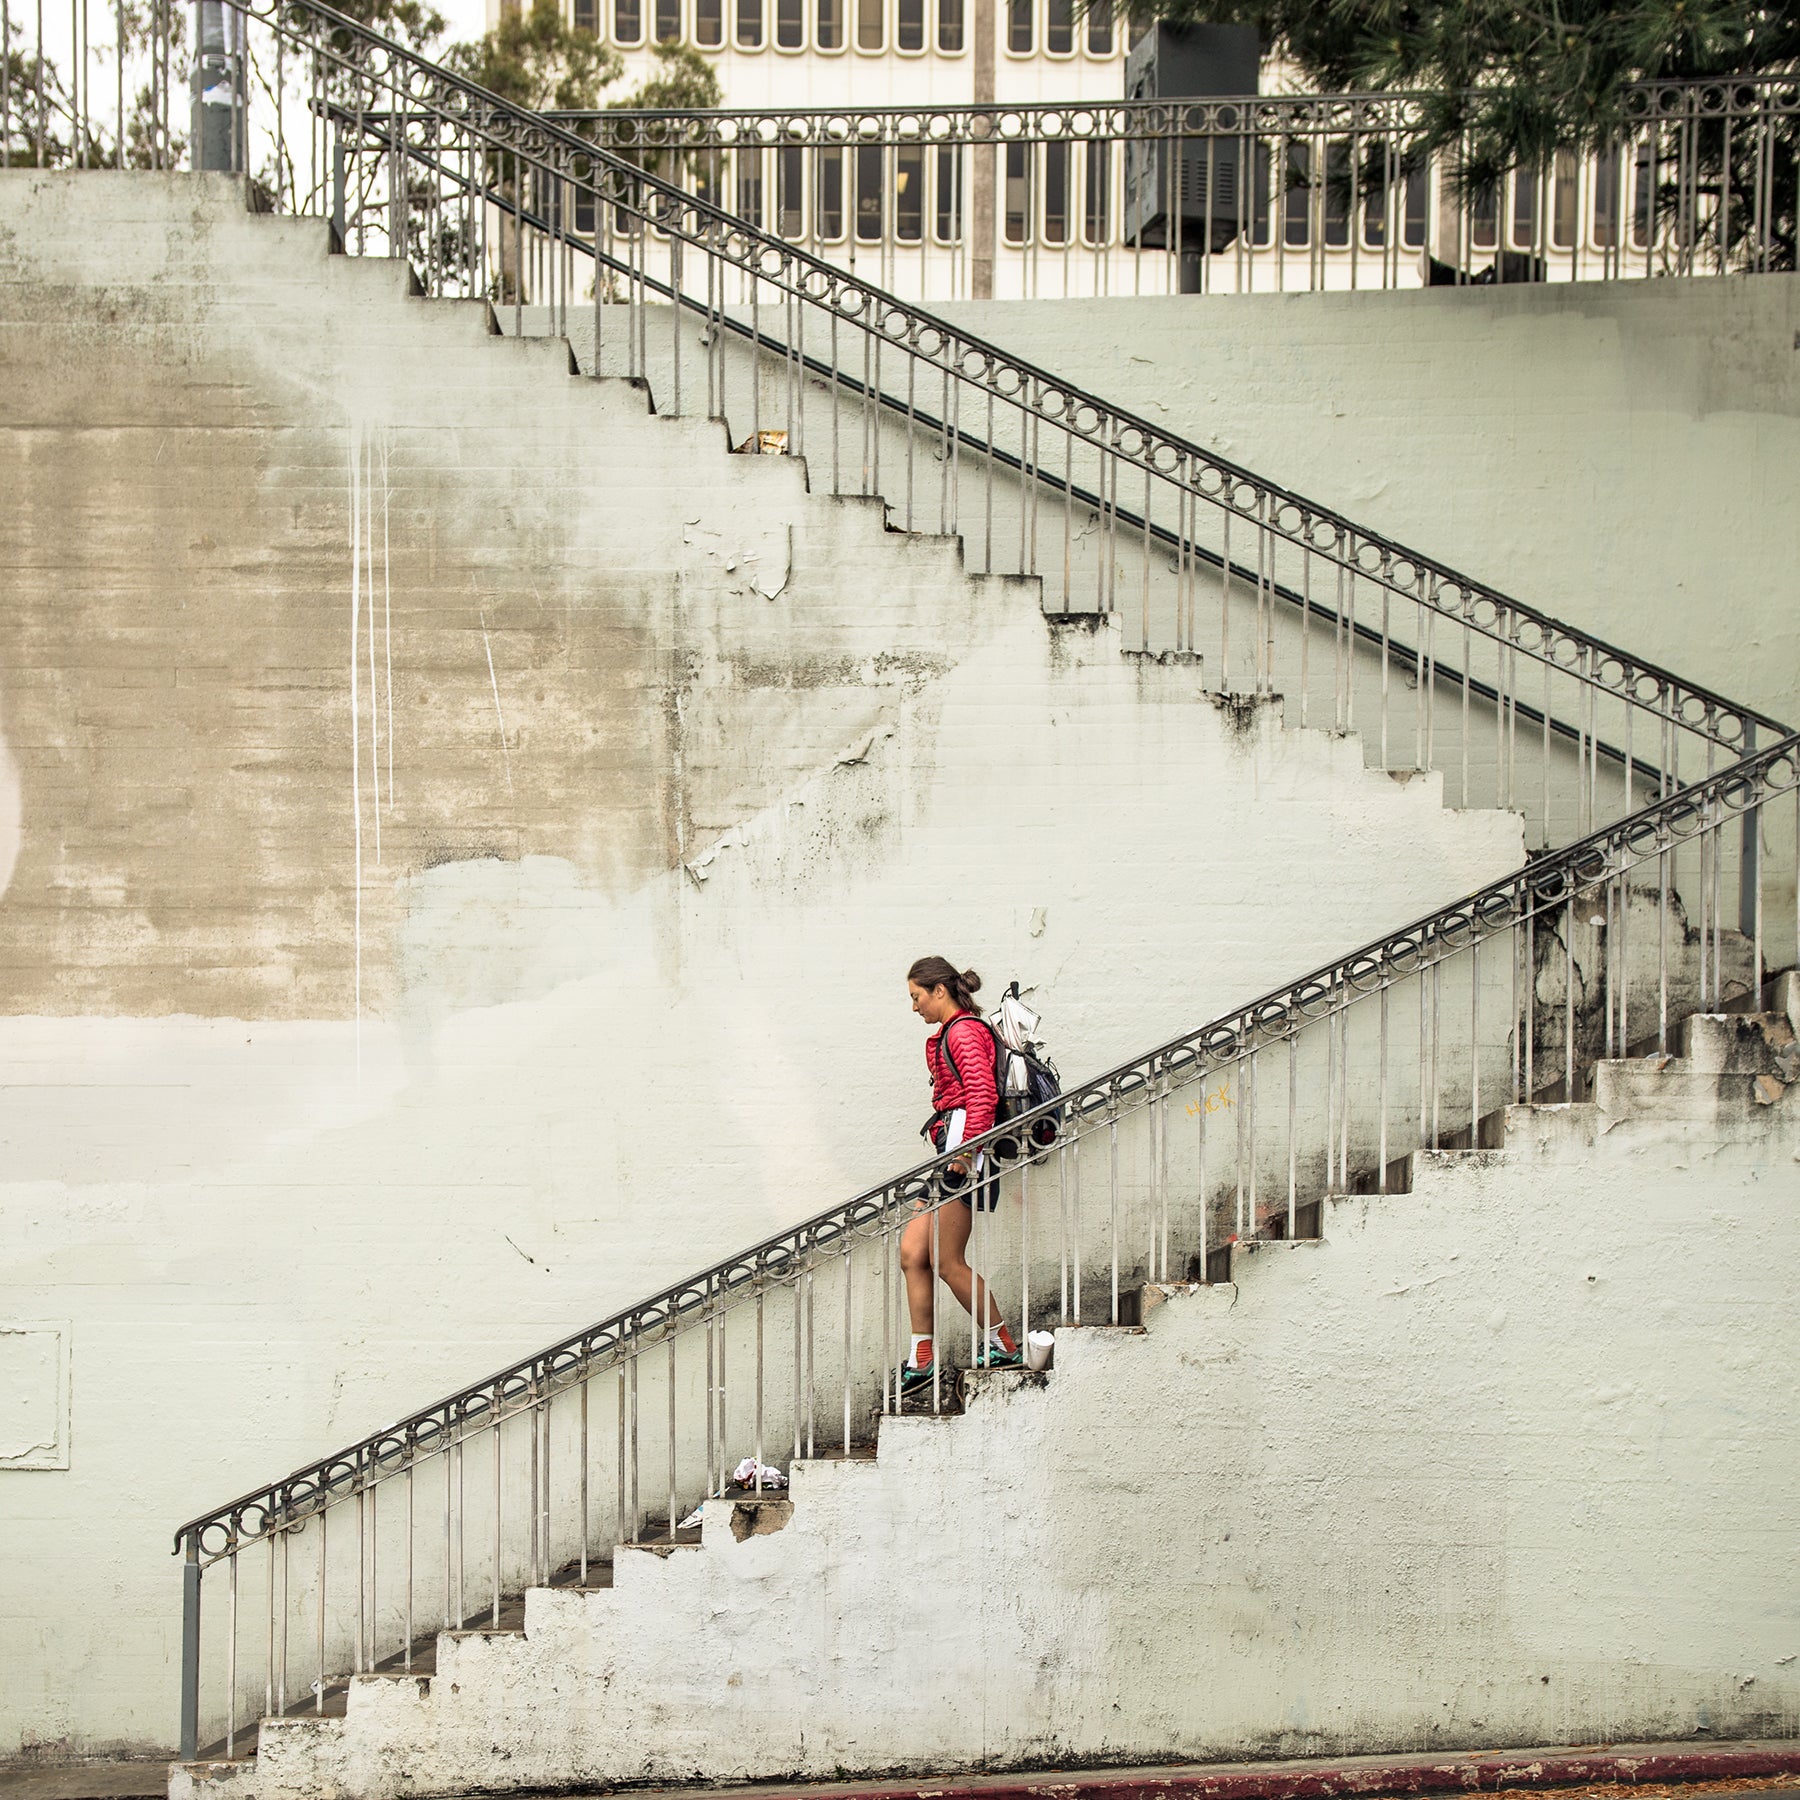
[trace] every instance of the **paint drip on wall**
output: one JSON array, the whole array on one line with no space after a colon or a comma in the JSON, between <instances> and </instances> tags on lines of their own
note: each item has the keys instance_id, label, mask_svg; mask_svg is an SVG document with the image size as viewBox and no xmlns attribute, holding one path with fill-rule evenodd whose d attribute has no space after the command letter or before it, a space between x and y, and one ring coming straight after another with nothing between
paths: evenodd
<instances>
[{"instance_id":1,"label":"paint drip on wall","mask_svg":"<svg viewBox=\"0 0 1800 1800\"><path fill-rule=\"evenodd\" d=\"M22 841L22 801L18 766L9 749L4 732L4 722L0 719L0 896L4 896L17 863Z\"/></svg>"},{"instance_id":2,"label":"paint drip on wall","mask_svg":"<svg viewBox=\"0 0 1800 1800\"><path fill-rule=\"evenodd\" d=\"M349 666L351 798L354 836L355 1006L360 1061L363 974L362 897L367 860L382 863L381 825L384 802L391 811L394 785L393 674L391 643L391 578L389 560L389 440L386 428L353 423L349 427Z\"/></svg>"}]
</instances>

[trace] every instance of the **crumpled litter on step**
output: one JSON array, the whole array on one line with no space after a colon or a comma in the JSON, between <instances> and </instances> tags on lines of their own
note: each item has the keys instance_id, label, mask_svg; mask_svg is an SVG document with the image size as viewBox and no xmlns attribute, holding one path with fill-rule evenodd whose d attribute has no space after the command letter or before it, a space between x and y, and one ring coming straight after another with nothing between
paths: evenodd
<instances>
[{"instance_id":1,"label":"crumpled litter on step","mask_svg":"<svg viewBox=\"0 0 1800 1800\"><path fill-rule=\"evenodd\" d=\"M759 1465L754 1457L745 1457L733 1471L733 1480L739 1487L748 1488L759 1485L764 1491L784 1489L788 1484L788 1476L778 1469L765 1465Z\"/></svg>"}]
</instances>

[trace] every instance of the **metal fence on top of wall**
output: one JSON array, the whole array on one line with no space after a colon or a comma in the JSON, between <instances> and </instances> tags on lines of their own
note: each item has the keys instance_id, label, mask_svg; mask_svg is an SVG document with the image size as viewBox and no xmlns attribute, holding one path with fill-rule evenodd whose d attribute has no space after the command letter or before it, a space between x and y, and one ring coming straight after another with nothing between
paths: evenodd
<instances>
[{"instance_id":1,"label":"metal fence on top of wall","mask_svg":"<svg viewBox=\"0 0 1800 1800\"><path fill-rule=\"evenodd\" d=\"M1633 92L1628 131L1598 152L1559 151L1548 163L1471 190L1458 178L1456 154L1420 149L1421 99L1396 95L1282 97L1109 105L723 111L692 114L596 112L549 115L768 231L903 297L930 300L1412 287L1444 283L1611 279L1793 268L1800 78L1658 85Z\"/></svg>"},{"instance_id":2,"label":"metal fence on top of wall","mask_svg":"<svg viewBox=\"0 0 1800 1800\"><path fill-rule=\"evenodd\" d=\"M1398 288L1437 284L1637 278L1794 269L1800 181L1800 75L1650 84L1630 91L1617 139L1468 189L1455 151L1420 148L1426 98L1419 95L1276 96L1116 104L552 113L542 116L868 283L908 300ZM0 0L0 161L11 165L175 167L196 159L196 135L211 134L205 166L244 167L277 210L325 210L332 156L355 162L423 122L393 120L377 105L281 104L300 77L273 44L261 56L230 5L162 0ZM565 228L590 235L610 230L578 192L568 198Z\"/></svg>"}]
</instances>

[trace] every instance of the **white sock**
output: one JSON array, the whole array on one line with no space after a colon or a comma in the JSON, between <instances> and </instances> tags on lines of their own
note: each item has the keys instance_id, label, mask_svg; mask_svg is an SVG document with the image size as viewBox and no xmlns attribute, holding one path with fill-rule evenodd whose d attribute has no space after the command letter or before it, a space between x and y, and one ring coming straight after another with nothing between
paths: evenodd
<instances>
[{"instance_id":1,"label":"white sock","mask_svg":"<svg viewBox=\"0 0 1800 1800\"><path fill-rule=\"evenodd\" d=\"M929 1334L916 1334L911 1334L911 1344L908 1361L910 1367L917 1368L921 1366L919 1358L920 1347L931 1340Z\"/></svg>"},{"instance_id":2,"label":"white sock","mask_svg":"<svg viewBox=\"0 0 1800 1800\"><path fill-rule=\"evenodd\" d=\"M997 1349L1005 1349L1002 1337L1003 1324L994 1324L987 1329L986 1340L988 1346Z\"/></svg>"}]
</instances>

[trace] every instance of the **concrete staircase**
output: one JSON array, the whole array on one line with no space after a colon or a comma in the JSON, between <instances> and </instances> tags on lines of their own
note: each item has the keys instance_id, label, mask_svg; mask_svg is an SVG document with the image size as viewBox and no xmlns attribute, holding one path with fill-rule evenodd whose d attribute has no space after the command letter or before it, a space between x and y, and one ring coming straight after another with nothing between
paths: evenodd
<instances>
[{"instance_id":1,"label":"concrete staircase","mask_svg":"<svg viewBox=\"0 0 1800 1800\"><path fill-rule=\"evenodd\" d=\"M1238 1244L1229 1284L1146 1286L1133 1325L1059 1330L1051 1372L971 1374L962 1416L882 1419L877 1459L797 1462L791 1494L708 1500L701 1532L676 1547L620 1546L606 1592L533 1589L516 1624L440 1638L433 1677L356 1679L344 1719L265 1721L257 1760L176 1769L175 1798L415 1795L1115 1761L1343 1752L1410 1734L1435 1748L1570 1739L1782 1733L1800 1702L1786 1611L1763 1603L1769 1551L1800 1528L1791 1470L1798 1440L1786 1394L1796 1334L1786 1272L1800 1243L1800 1118L1791 1095L1800 984L1787 975L1760 1012L1689 1017L1676 1056L1600 1062L1591 1102L1506 1108L1499 1144L1419 1154L1407 1193L1325 1196L1321 1239ZM1620 1630L1636 1677L1621 1688L1614 1659Z\"/></svg>"}]
</instances>

